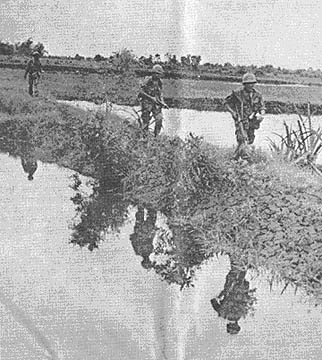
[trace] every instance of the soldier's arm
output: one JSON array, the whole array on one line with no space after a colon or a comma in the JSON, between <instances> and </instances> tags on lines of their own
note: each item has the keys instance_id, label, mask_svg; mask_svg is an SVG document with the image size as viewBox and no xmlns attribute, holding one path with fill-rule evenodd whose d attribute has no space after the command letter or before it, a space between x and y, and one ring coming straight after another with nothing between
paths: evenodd
<instances>
[{"instance_id":1,"label":"soldier's arm","mask_svg":"<svg viewBox=\"0 0 322 360\"><path fill-rule=\"evenodd\" d=\"M236 111L234 110L233 101L233 94L232 94L228 96L227 96L224 101L224 106L225 110L227 110L232 116L234 120L236 120L238 119L238 115Z\"/></svg>"},{"instance_id":2,"label":"soldier's arm","mask_svg":"<svg viewBox=\"0 0 322 360\"><path fill-rule=\"evenodd\" d=\"M144 97L144 93L146 93L147 84L148 84L149 77L145 77L143 81L140 84L140 88L138 96L139 99L143 97Z\"/></svg>"},{"instance_id":3,"label":"soldier's arm","mask_svg":"<svg viewBox=\"0 0 322 360\"><path fill-rule=\"evenodd\" d=\"M261 94L259 95L260 101L259 111L261 115L265 115L266 113L266 109L264 101L262 96Z\"/></svg>"}]
</instances>

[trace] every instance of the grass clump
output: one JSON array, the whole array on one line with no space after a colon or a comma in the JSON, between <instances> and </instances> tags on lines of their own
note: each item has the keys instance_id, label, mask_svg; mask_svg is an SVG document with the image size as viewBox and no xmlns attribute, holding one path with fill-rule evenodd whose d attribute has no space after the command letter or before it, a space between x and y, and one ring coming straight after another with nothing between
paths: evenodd
<instances>
[{"instance_id":1,"label":"grass clump","mask_svg":"<svg viewBox=\"0 0 322 360\"><path fill-rule=\"evenodd\" d=\"M316 162L317 158L322 150L322 129L319 127L318 129L314 129L312 125L312 119L311 115L310 104L308 104L307 111L307 118L303 117L297 110L297 113L299 118L297 122L297 129L292 129L284 120L285 135L276 134L280 139L279 143L269 139L271 149L273 153L283 157L284 160L292 162L301 166L309 166L313 171L322 176L322 171L317 167Z\"/></svg>"}]
</instances>

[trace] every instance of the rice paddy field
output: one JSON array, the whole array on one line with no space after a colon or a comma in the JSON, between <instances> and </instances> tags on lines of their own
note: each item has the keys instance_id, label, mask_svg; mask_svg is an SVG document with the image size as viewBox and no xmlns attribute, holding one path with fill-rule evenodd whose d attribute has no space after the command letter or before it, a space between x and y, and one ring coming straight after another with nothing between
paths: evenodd
<instances>
[{"instance_id":1,"label":"rice paddy field","mask_svg":"<svg viewBox=\"0 0 322 360\"><path fill-rule=\"evenodd\" d=\"M108 74L64 72L56 72L45 72L42 76L40 87L41 92L44 96L57 99L74 100L83 100L101 103L107 99L115 103L127 105L138 105L137 96L141 79L133 75L127 76ZM164 79L164 97L170 107L214 111L223 111L222 100L232 91L241 86L237 83L230 83L225 81L177 79ZM322 87L313 85L280 85L258 84L257 89L262 93L267 105L267 113L290 113L294 112L293 104L304 111L308 102L312 103L312 109L318 114L322 114ZM0 68L0 89L10 89L15 90L22 89L27 91L27 83L23 78L24 71L20 69L12 69Z\"/></svg>"}]
</instances>

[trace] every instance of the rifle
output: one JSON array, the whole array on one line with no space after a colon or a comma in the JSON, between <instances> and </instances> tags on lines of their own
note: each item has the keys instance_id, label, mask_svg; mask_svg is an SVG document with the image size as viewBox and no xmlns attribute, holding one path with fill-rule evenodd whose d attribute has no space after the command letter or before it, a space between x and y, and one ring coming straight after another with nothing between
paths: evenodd
<instances>
[{"instance_id":1,"label":"rifle","mask_svg":"<svg viewBox=\"0 0 322 360\"><path fill-rule=\"evenodd\" d=\"M158 105L167 109L169 109L168 105L164 103L164 102L159 99L148 94L142 91L141 91L140 95L141 94L145 97L154 102Z\"/></svg>"}]
</instances>

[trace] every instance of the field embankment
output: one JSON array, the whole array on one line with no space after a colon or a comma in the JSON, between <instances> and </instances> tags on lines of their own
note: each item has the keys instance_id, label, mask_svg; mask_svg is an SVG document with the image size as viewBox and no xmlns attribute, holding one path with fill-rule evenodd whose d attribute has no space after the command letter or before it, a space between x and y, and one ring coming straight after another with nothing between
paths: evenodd
<instances>
[{"instance_id":1,"label":"field embankment","mask_svg":"<svg viewBox=\"0 0 322 360\"><path fill-rule=\"evenodd\" d=\"M254 153L252 165L243 165L231 160L232 153L206 144L199 138L180 139L163 136L157 137L143 137L139 128L109 115L87 113L50 100L32 99L22 91L18 92L1 90L0 95L1 127L0 125L1 150L17 156L23 156L32 153L34 157L46 162L54 162L94 177L97 181L96 192L106 193L113 188L119 189L123 200L135 205L161 212L167 215L169 226L176 229L174 241L180 266L185 269L193 269L215 253L226 253L239 259L242 267L258 269L264 267L281 276L286 282L302 287L320 303L322 299L321 273L322 245L320 234L322 230L321 184L319 179L311 173L277 159L268 159L264 154ZM79 239L79 245L95 249L101 239L86 227L87 234L93 234ZM88 219L82 199L77 197L73 199L84 213L82 219Z\"/></svg>"}]
</instances>

